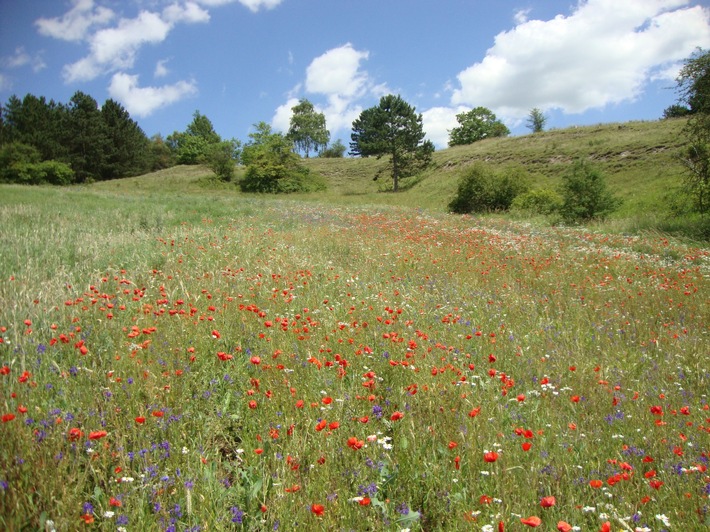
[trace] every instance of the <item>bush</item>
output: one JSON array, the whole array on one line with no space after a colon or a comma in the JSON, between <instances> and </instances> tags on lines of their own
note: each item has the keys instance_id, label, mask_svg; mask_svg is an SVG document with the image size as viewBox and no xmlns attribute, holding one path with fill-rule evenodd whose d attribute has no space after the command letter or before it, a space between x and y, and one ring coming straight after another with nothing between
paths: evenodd
<instances>
[{"instance_id":1,"label":"bush","mask_svg":"<svg viewBox=\"0 0 710 532\"><path fill-rule=\"evenodd\" d=\"M608 189L604 178L601 172L584 160L578 160L567 174L563 175L560 191L563 201L559 211L563 221L574 224L595 219L603 219L620 206L621 202Z\"/></svg>"},{"instance_id":2,"label":"bush","mask_svg":"<svg viewBox=\"0 0 710 532\"><path fill-rule=\"evenodd\" d=\"M44 161L37 163L29 163L25 162L17 163L3 170L3 178L7 181L20 184L37 185L43 184L62 185L68 185L73 182L75 175L73 171L67 164L56 161Z\"/></svg>"},{"instance_id":3,"label":"bush","mask_svg":"<svg viewBox=\"0 0 710 532\"><path fill-rule=\"evenodd\" d=\"M255 154L252 162L247 167L244 178L240 182L240 187L243 192L274 193L311 192L326 189L325 181L321 178L311 175L308 169L298 163L299 157L291 152L281 154L265 151Z\"/></svg>"},{"instance_id":4,"label":"bush","mask_svg":"<svg viewBox=\"0 0 710 532\"><path fill-rule=\"evenodd\" d=\"M222 181L228 182L233 179L235 171L235 165L238 159L238 152L239 146L238 141L233 140L229 141L224 141L213 144L209 147L206 158L207 165L217 176Z\"/></svg>"},{"instance_id":5,"label":"bush","mask_svg":"<svg viewBox=\"0 0 710 532\"><path fill-rule=\"evenodd\" d=\"M319 157L324 158L343 158L345 153L346 149L345 145L338 139L335 143L320 152Z\"/></svg>"},{"instance_id":6,"label":"bush","mask_svg":"<svg viewBox=\"0 0 710 532\"><path fill-rule=\"evenodd\" d=\"M561 196L553 190L547 189L534 189L517 196L512 203L511 208L516 210L523 211L533 214L546 215L550 215L559 210L563 202Z\"/></svg>"},{"instance_id":7,"label":"bush","mask_svg":"<svg viewBox=\"0 0 710 532\"><path fill-rule=\"evenodd\" d=\"M477 212L504 211L509 209L514 200L518 195L527 191L529 186L525 171L517 167L509 168L497 173L485 165L477 164L469 169L459 181L457 193L448 206L451 212L462 214Z\"/></svg>"}]
</instances>

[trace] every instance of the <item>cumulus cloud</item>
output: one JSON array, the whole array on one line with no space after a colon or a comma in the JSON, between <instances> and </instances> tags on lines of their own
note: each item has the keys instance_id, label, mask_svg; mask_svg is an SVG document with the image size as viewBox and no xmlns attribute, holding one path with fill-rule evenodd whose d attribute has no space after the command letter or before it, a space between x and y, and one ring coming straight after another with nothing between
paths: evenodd
<instances>
[{"instance_id":1,"label":"cumulus cloud","mask_svg":"<svg viewBox=\"0 0 710 532\"><path fill-rule=\"evenodd\" d=\"M355 49L351 43L329 50L312 60L306 70L305 82L303 87L306 93L321 98L323 102L313 102L317 112L322 112L326 118L326 123L331 135L342 129L349 129L354 121L362 111L363 107L360 102L367 98L379 97L389 92L385 84L376 84L369 74L362 68L361 63L369 58L369 52ZM288 129L292 108L298 101L293 92L286 103L278 107L272 120L272 126L283 131Z\"/></svg>"},{"instance_id":2,"label":"cumulus cloud","mask_svg":"<svg viewBox=\"0 0 710 532\"><path fill-rule=\"evenodd\" d=\"M174 84L157 87L139 87L138 82L138 76L119 72L113 75L108 91L111 97L121 102L132 116L147 117L159 108L172 104L197 93L197 84L193 81L180 81Z\"/></svg>"},{"instance_id":3,"label":"cumulus cloud","mask_svg":"<svg viewBox=\"0 0 710 532\"><path fill-rule=\"evenodd\" d=\"M164 77L168 75L169 71L166 65L169 59L165 59L157 62L154 72L154 77L159 78Z\"/></svg>"},{"instance_id":4,"label":"cumulus cloud","mask_svg":"<svg viewBox=\"0 0 710 532\"><path fill-rule=\"evenodd\" d=\"M697 46L706 47L710 45L710 9L701 6L687 7L689 0L586 0L579 3L569 16L559 15L551 20L527 20L528 12L516 14L520 23L511 30L498 34L483 60L458 73L459 87L452 92L451 105L489 107L502 117L513 120L526 116L531 108L559 109L567 113L580 113L590 109L637 99L649 81L670 75L674 70L671 66L691 54Z\"/></svg>"},{"instance_id":5,"label":"cumulus cloud","mask_svg":"<svg viewBox=\"0 0 710 532\"><path fill-rule=\"evenodd\" d=\"M49 18L40 18L35 23L40 34L54 38L69 41L78 41L83 40L91 29L96 26L101 26L110 22L115 16L113 10L100 6L94 7L94 0L73 0L73 7L61 17Z\"/></svg>"},{"instance_id":6,"label":"cumulus cloud","mask_svg":"<svg viewBox=\"0 0 710 532\"><path fill-rule=\"evenodd\" d=\"M137 52L143 44L161 42L166 38L171 28L171 23L164 20L157 14L152 12L143 11L134 19L121 19L117 27L99 30L90 37L90 52L87 56L72 64L65 66L63 74L66 82L85 81L93 79L105 71L109 71L128 68L133 66Z\"/></svg>"},{"instance_id":7,"label":"cumulus cloud","mask_svg":"<svg viewBox=\"0 0 710 532\"><path fill-rule=\"evenodd\" d=\"M423 128L426 133L426 137L434 143L438 147L444 147L448 146L449 132L453 127L459 126L455 115L469 111L470 109L464 106L457 107L434 107L422 112L422 118Z\"/></svg>"}]
</instances>

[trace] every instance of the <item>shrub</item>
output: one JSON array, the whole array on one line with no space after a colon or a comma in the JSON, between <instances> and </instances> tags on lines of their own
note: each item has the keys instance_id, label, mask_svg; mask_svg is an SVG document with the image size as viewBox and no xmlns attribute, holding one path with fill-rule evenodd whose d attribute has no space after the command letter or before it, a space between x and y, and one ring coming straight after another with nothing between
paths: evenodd
<instances>
[{"instance_id":1,"label":"shrub","mask_svg":"<svg viewBox=\"0 0 710 532\"><path fill-rule=\"evenodd\" d=\"M603 219L620 206L621 202L608 189L604 177L600 171L584 160L578 160L572 167L569 172L563 175L560 191L563 201L559 211L564 223L578 223L598 219Z\"/></svg>"},{"instance_id":2,"label":"shrub","mask_svg":"<svg viewBox=\"0 0 710 532\"><path fill-rule=\"evenodd\" d=\"M70 185L74 180L75 175L73 170L65 163L54 161L44 161L35 163L25 162L18 162L4 169L2 173L4 180L12 183L32 185L48 184L57 185Z\"/></svg>"},{"instance_id":3,"label":"shrub","mask_svg":"<svg viewBox=\"0 0 710 532\"><path fill-rule=\"evenodd\" d=\"M518 167L509 168L497 173L486 165L476 164L469 169L459 181L457 193L448 206L451 212L462 214L474 212L484 212L508 210L516 196L527 191L529 186L525 171Z\"/></svg>"},{"instance_id":4,"label":"shrub","mask_svg":"<svg viewBox=\"0 0 710 532\"><path fill-rule=\"evenodd\" d=\"M562 198L555 190L541 188L528 191L517 196L512 203L511 208L516 210L528 212L532 214L549 215L559 210L562 204Z\"/></svg>"},{"instance_id":5,"label":"shrub","mask_svg":"<svg viewBox=\"0 0 710 532\"><path fill-rule=\"evenodd\" d=\"M235 165L238 159L238 153L239 145L238 141L233 140L229 141L223 141L209 146L206 157L206 161L208 166L217 176L222 181L228 182L233 179L235 171Z\"/></svg>"},{"instance_id":6,"label":"shrub","mask_svg":"<svg viewBox=\"0 0 710 532\"><path fill-rule=\"evenodd\" d=\"M296 154L289 152L279 154L263 150L255 155L246 170L244 177L240 182L240 187L243 192L274 193L309 192L326 189L325 181L310 174L309 170L299 163L299 158Z\"/></svg>"}]
</instances>

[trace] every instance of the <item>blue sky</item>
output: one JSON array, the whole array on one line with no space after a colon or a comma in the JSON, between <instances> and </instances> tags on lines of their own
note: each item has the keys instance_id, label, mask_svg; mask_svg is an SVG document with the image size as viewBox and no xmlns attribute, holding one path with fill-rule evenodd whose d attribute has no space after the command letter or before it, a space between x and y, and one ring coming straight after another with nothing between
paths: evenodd
<instances>
[{"instance_id":1,"label":"blue sky","mask_svg":"<svg viewBox=\"0 0 710 532\"><path fill-rule=\"evenodd\" d=\"M184 131L196 109L211 120L220 136L245 141L256 122L269 122L276 130L287 131L292 105L307 97L325 116L332 138L349 143L352 120L387 93L399 94L423 115L426 134L440 149L446 146L449 130L457 125L454 115L478 106L489 107L516 135L529 133L524 121L533 106L545 111L549 128L609 122L658 119L677 98L674 80L681 62L698 47L710 49L710 7L707 0L227 0L0 0L0 101L29 93L66 103L78 89L93 96L100 105L109 97L120 102L148 135Z\"/></svg>"}]
</instances>

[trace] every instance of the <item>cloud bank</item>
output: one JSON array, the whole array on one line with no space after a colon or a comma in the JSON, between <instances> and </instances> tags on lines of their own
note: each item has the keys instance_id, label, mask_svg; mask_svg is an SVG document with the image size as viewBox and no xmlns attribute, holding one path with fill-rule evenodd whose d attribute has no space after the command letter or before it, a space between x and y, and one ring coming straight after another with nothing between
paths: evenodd
<instances>
[{"instance_id":1,"label":"cloud bank","mask_svg":"<svg viewBox=\"0 0 710 532\"><path fill-rule=\"evenodd\" d=\"M710 9L701 6L687 7L689 0L586 0L579 3L569 16L559 15L547 21L530 19L531 10L517 11L514 18L517 23L513 29L499 33L483 58L457 74L458 86L452 93L449 107L433 108L423 113L428 136L439 146L446 145L449 136L443 132L456 126L455 113L481 105L492 109L499 117L511 123L521 120L535 107L545 110L557 109L572 114L634 100L640 96L649 82L661 79L673 80L678 70L680 61L689 56L697 46L710 47Z\"/></svg>"}]
</instances>

